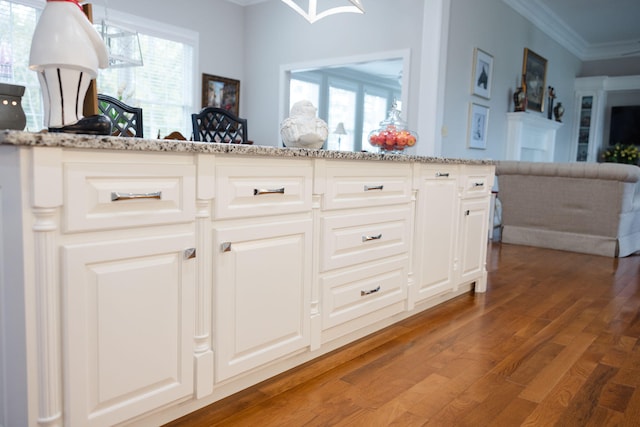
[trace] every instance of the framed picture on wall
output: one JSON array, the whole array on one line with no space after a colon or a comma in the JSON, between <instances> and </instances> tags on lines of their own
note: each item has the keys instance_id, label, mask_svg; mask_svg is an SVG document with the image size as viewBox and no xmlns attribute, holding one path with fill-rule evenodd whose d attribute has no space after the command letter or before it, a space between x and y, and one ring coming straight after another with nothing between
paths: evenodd
<instances>
[{"instance_id":1,"label":"framed picture on wall","mask_svg":"<svg viewBox=\"0 0 640 427\"><path fill-rule=\"evenodd\" d=\"M472 87L472 94L482 97L489 100L491 96L491 88L493 72L493 56L478 48L475 48L473 58Z\"/></svg>"},{"instance_id":2,"label":"framed picture on wall","mask_svg":"<svg viewBox=\"0 0 640 427\"><path fill-rule=\"evenodd\" d=\"M225 109L238 116L239 114L240 81L228 78L213 75L203 74L202 81L202 107L211 106Z\"/></svg>"},{"instance_id":3,"label":"framed picture on wall","mask_svg":"<svg viewBox=\"0 0 640 427\"><path fill-rule=\"evenodd\" d=\"M487 145L487 136L489 112L489 107L471 102L469 110L468 137L468 147L476 149L486 149Z\"/></svg>"},{"instance_id":4,"label":"framed picture on wall","mask_svg":"<svg viewBox=\"0 0 640 427\"><path fill-rule=\"evenodd\" d=\"M526 83L527 109L539 112L544 112L544 103L546 83L547 60L526 47L524 50L523 67L522 73Z\"/></svg>"}]
</instances>

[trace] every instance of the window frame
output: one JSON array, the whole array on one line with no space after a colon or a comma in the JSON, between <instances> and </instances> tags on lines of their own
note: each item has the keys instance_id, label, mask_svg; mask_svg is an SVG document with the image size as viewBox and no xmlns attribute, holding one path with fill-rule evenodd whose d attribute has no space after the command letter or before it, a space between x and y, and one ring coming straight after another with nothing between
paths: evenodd
<instances>
[{"instance_id":1,"label":"window frame","mask_svg":"<svg viewBox=\"0 0 640 427\"><path fill-rule=\"evenodd\" d=\"M199 97L197 84L199 77L199 33L185 28L115 10L109 9L103 6L97 5L93 5L93 17L94 25L104 19L110 23L132 31L136 31L145 35L190 45L193 50L191 67L192 67L190 87L185 87L184 99L191 102L185 105L187 111L195 112L201 110L197 105ZM155 129L150 129L151 133L145 132L148 138L155 136ZM180 130L188 133L184 136L189 137L191 130L190 128ZM185 117L185 121L190 124L189 117Z\"/></svg>"},{"instance_id":2,"label":"window frame","mask_svg":"<svg viewBox=\"0 0 640 427\"><path fill-rule=\"evenodd\" d=\"M116 25L149 36L183 44L191 46L192 52L191 64L183 63L184 68L191 67L191 72L186 72L185 76L191 77L184 89L185 111L199 111L197 104L198 100L197 85L199 74L199 33L188 29L115 10L94 4L92 8L94 23L99 23L103 18ZM3 0L9 3L35 8L37 17L46 5L46 0ZM7 83L22 84L13 80ZM185 117L185 123L189 123L189 117ZM38 87L38 93L41 98L41 89ZM183 130L190 133L190 128ZM42 127L41 122L38 127ZM152 136L147 133L148 137Z\"/></svg>"}]
</instances>

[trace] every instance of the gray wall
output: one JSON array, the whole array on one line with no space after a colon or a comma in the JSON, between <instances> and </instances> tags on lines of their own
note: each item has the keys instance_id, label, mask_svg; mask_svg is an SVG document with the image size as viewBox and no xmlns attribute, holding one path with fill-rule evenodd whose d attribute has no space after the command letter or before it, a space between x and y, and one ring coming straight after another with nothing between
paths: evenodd
<instances>
[{"instance_id":1,"label":"gray wall","mask_svg":"<svg viewBox=\"0 0 640 427\"><path fill-rule=\"evenodd\" d=\"M612 77L617 76L640 75L640 57L636 56L634 57L625 57L607 60L589 61L585 61L582 65L579 77L602 76L608 76Z\"/></svg>"},{"instance_id":2,"label":"gray wall","mask_svg":"<svg viewBox=\"0 0 640 427\"><path fill-rule=\"evenodd\" d=\"M411 53L410 92L405 118L412 129L418 129L420 118L419 104L423 19L429 12L432 0L367 0L365 15L345 14L326 18L311 25L278 0L270 0L243 8L223 0L185 0L175 3L160 3L149 1L110 0L109 7L200 32L199 61L195 105L200 106L200 73L214 74L241 80L240 114L249 120L249 136L256 144L277 145L279 123L280 69L282 65L408 49ZM573 110L573 79L580 74L582 65L579 60L499 0L450 0L450 16L446 79L440 82L444 87L444 107L442 124L447 136L442 136L441 155L448 157L504 159L506 151L506 113L513 110L512 94L520 78L524 47L529 48L548 60L547 85L555 86L559 101L565 105L565 123L558 133L556 148L556 161L567 161L569 157ZM494 56L494 74L491 100L471 96L470 85L474 46L480 48ZM467 149L468 110L470 101L490 106L487 150Z\"/></svg>"},{"instance_id":3,"label":"gray wall","mask_svg":"<svg viewBox=\"0 0 640 427\"><path fill-rule=\"evenodd\" d=\"M506 113L513 111L512 94L521 81L523 54L525 47L547 59L547 86L553 86L557 93L556 101L562 102L566 109L564 118L573 117L573 80L579 73L581 61L547 36L500 0L452 0L446 84L444 125L447 135L443 137L442 154L447 157L504 159L506 155ZM473 66L473 51L476 46L494 56L493 88L490 101L470 94L471 72ZM490 106L487 150L470 149L466 147L468 111L470 102ZM557 134L555 161L568 161L569 157L572 124L566 121ZM528 114L542 114L535 111Z\"/></svg>"},{"instance_id":4,"label":"gray wall","mask_svg":"<svg viewBox=\"0 0 640 427\"><path fill-rule=\"evenodd\" d=\"M247 106L245 113L250 122L249 128L250 138L260 145L277 145L279 140L280 106L278 102L280 94L279 82L281 65L310 62L405 49L411 49L411 87L417 90L410 95L404 118L412 128L416 129L418 101L417 95L421 46L423 0L366 1L366 15L350 14L335 15L318 21L312 25L278 0L271 0L246 8L245 57L244 55L246 90L243 98Z\"/></svg>"}]
</instances>

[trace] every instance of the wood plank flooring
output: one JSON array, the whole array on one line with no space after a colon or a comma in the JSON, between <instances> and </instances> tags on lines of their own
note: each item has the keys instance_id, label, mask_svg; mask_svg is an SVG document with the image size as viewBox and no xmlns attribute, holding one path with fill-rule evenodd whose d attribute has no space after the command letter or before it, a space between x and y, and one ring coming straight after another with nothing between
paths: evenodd
<instances>
[{"instance_id":1,"label":"wood plank flooring","mask_svg":"<svg viewBox=\"0 0 640 427\"><path fill-rule=\"evenodd\" d=\"M488 263L489 277L487 294L464 295L307 364L269 380L173 422L166 426L463 426L640 426L640 255L617 259L521 246L492 243L489 249Z\"/></svg>"}]
</instances>

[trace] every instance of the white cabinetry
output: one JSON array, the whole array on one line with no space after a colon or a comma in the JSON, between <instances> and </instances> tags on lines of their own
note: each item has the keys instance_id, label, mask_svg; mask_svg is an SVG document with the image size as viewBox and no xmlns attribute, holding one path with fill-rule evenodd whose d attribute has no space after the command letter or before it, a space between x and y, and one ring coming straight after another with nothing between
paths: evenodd
<instances>
[{"instance_id":1,"label":"white cabinetry","mask_svg":"<svg viewBox=\"0 0 640 427\"><path fill-rule=\"evenodd\" d=\"M411 201L411 164L385 164L384 169L372 162L318 161L316 172L316 192L322 195L323 210L320 215L319 284L319 296L321 316L321 342L327 342L405 310L407 288L413 205Z\"/></svg>"},{"instance_id":2,"label":"white cabinetry","mask_svg":"<svg viewBox=\"0 0 640 427\"><path fill-rule=\"evenodd\" d=\"M417 164L416 169L416 179L415 186L418 192L418 205L416 217L416 231L414 255L414 268L417 272L415 289L410 296L409 306L451 293L459 292L462 285L468 285L475 282L475 291L484 292L486 288L485 263L487 242L490 190L493 179L493 169L488 167L470 167L463 165L449 165Z\"/></svg>"},{"instance_id":3,"label":"white cabinetry","mask_svg":"<svg viewBox=\"0 0 640 427\"><path fill-rule=\"evenodd\" d=\"M215 382L223 381L304 349L310 344L310 309L312 237L311 191L312 163L306 160L248 159L221 158L216 160L216 199L214 204L213 233L213 290Z\"/></svg>"},{"instance_id":4,"label":"white cabinetry","mask_svg":"<svg viewBox=\"0 0 640 427\"><path fill-rule=\"evenodd\" d=\"M195 272L194 245L195 169L189 156L150 156L116 153L110 156L96 153L63 151L61 164L63 183L62 234L59 239L62 259L61 284L63 316L62 329L66 338L62 349L66 412L70 425L113 425L193 394L193 365L192 361L194 286Z\"/></svg>"},{"instance_id":5,"label":"white cabinetry","mask_svg":"<svg viewBox=\"0 0 640 427\"><path fill-rule=\"evenodd\" d=\"M458 225L459 185L459 167L455 165L446 165L416 164L416 171L418 198L418 204L416 220L415 257L414 265L417 273L416 277L415 294L411 296L414 303L436 295L452 291L456 285L454 278L454 262L456 258L456 233Z\"/></svg>"},{"instance_id":6,"label":"white cabinetry","mask_svg":"<svg viewBox=\"0 0 640 427\"><path fill-rule=\"evenodd\" d=\"M472 283L479 293L486 289L485 266L490 188L493 181L493 166L425 163L406 157L384 160L313 157L284 157L243 153L209 153L169 153L2 145L0 153L0 424L21 426L58 425L73 426L160 425L319 356L470 289Z\"/></svg>"},{"instance_id":7,"label":"white cabinetry","mask_svg":"<svg viewBox=\"0 0 640 427\"><path fill-rule=\"evenodd\" d=\"M64 267L63 305L67 313L63 327L67 338L63 350L65 362L65 397L69 425L87 426L115 424L193 394L193 369L191 345L193 338L193 322L191 318L193 303L193 262L185 261L184 249L193 245L193 235L185 235L139 238L88 244L70 244L63 249Z\"/></svg>"},{"instance_id":8,"label":"white cabinetry","mask_svg":"<svg viewBox=\"0 0 640 427\"><path fill-rule=\"evenodd\" d=\"M487 240L489 221L489 215L491 187L493 182L493 172L491 168L474 167L462 166L461 178L463 186L460 207L458 239L459 243L458 256L459 261L457 282L461 284L475 282L475 292L484 292L486 288L486 268Z\"/></svg>"},{"instance_id":9,"label":"white cabinetry","mask_svg":"<svg viewBox=\"0 0 640 427\"><path fill-rule=\"evenodd\" d=\"M574 125L572 139L572 161L585 162L597 162L598 158L598 153L602 146L603 136L603 131L607 94L606 89L607 78L599 77L584 78L576 79L575 86L575 108Z\"/></svg>"},{"instance_id":10,"label":"white cabinetry","mask_svg":"<svg viewBox=\"0 0 640 427\"><path fill-rule=\"evenodd\" d=\"M24 207L21 220L24 225L20 255L14 252L5 259L22 266L22 272L14 269L4 279L12 285L22 276L24 287L24 309L28 319L26 368L37 386L28 391L37 410L29 414L29 420L15 425L33 425L57 421L72 426L105 426L119 423L168 404L188 398L193 394L193 369L192 356L195 255L194 205L195 195L195 170L191 156L64 150L59 148L7 149L3 153L12 157L20 173L20 185L24 199L11 201Z\"/></svg>"}]
</instances>

